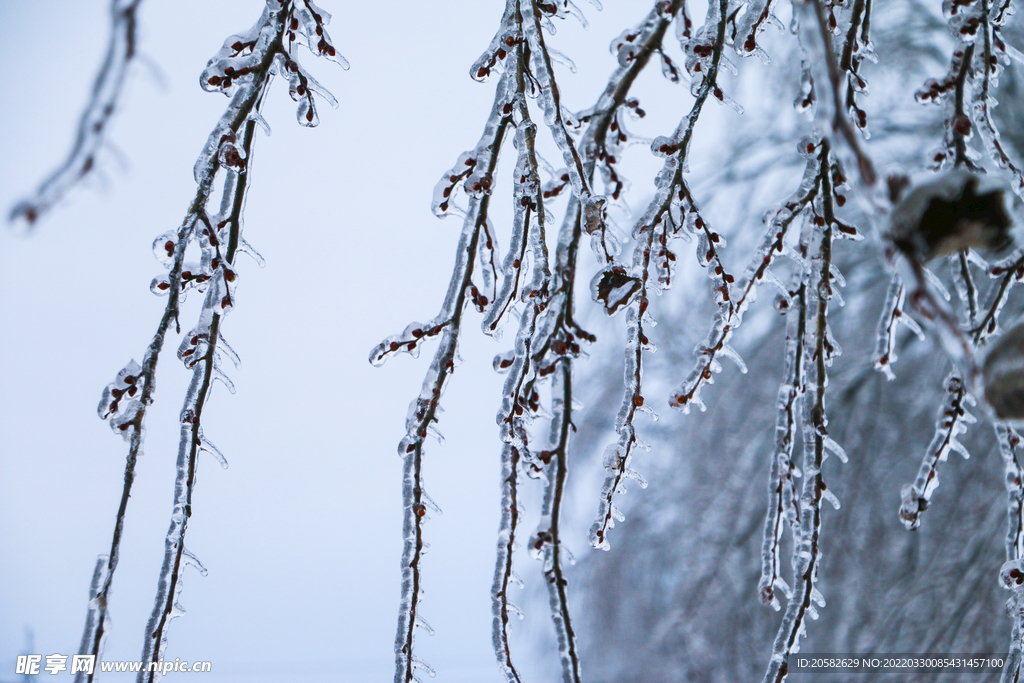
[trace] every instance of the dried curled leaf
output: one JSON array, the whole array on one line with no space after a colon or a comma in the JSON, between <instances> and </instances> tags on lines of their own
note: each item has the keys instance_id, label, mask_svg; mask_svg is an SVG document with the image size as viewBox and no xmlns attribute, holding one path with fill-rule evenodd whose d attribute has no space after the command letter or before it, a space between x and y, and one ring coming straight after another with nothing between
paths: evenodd
<instances>
[{"instance_id":1,"label":"dried curled leaf","mask_svg":"<svg viewBox=\"0 0 1024 683\"><path fill-rule=\"evenodd\" d=\"M625 267L614 265L606 268L597 274L591 284L592 295L595 301L604 305L606 312L610 317L632 301L643 285L639 279L628 274Z\"/></svg>"}]
</instances>

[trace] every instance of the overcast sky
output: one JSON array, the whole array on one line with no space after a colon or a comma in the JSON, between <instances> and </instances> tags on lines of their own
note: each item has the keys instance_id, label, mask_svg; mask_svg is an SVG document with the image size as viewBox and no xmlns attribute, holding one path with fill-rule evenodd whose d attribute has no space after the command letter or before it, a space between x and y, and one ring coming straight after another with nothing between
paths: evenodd
<instances>
[{"instance_id":1,"label":"overcast sky","mask_svg":"<svg viewBox=\"0 0 1024 683\"><path fill-rule=\"evenodd\" d=\"M417 393L430 358L398 357L377 370L366 359L379 340L436 314L447 284L460 223L435 219L428 209L436 180L480 135L495 83L473 83L467 69L491 40L503 2L378 4L323 0L334 42L353 65L349 72L304 53L303 63L341 102L336 111L322 103L318 129L300 129L283 83L273 83L264 113L274 135L258 136L244 234L266 259L265 269L241 255L236 305L223 332L242 359L233 396L217 385L204 421L205 433L229 459L229 470L202 459L186 545L210 569L207 577L187 569L180 601L189 612L171 627L166 657L213 662L205 681L388 680L392 675L401 545L400 459L396 452L409 402ZM33 654L77 652L96 555L108 552L128 448L95 413L102 389L131 358L140 362L166 302L149 293L150 279L164 271L150 251L155 236L178 226L195 191L191 166L228 100L198 88L199 73L227 36L249 28L260 14L261 0L144 0L140 14L139 51L97 171L27 235L0 229L0 553L0 680L14 680L14 662L34 633ZM489 594L498 517L499 448L494 421L502 379L489 370L491 357L511 344L482 339L473 316L462 354L466 360L443 399L445 447L428 444L426 488L445 512L428 524L423 614L438 634L419 637L418 654L438 670L438 681L498 681L491 641ZM106 0L0 2L0 210L28 194L68 151L78 115L107 45L108 12ZM166 343L114 584L105 660L138 659L155 589L171 507L178 415L189 375L174 357L178 339ZM646 3L616 3L601 13L584 3L591 28L563 22L549 44L573 57L580 72L556 71L566 102L575 111L593 104L614 64L607 43L646 13ZM685 89L664 84L657 87L666 100L643 125L652 134L668 133L689 101ZM535 610L516 630L524 644L534 629L550 629L547 614ZM183 328L193 326L201 297L192 295L182 313ZM524 555L516 560L525 579L537 581L540 566ZM506 153L498 197L506 197L509 158ZM552 662L520 662L527 672L557 665ZM587 547L583 534L567 543L579 554ZM638 87L659 78L656 65Z\"/></svg>"}]
</instances>

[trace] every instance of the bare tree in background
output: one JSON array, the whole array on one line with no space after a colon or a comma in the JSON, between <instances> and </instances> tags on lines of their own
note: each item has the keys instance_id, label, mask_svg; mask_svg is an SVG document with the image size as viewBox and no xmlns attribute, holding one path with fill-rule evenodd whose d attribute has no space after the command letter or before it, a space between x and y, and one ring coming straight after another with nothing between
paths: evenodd
<instances>
[{"instance_id":1,"label":"bare tree in background","mask_svg":"<svg viewBox=\"0 0 1024 683\"><path fill-rule=\"evenodd\" d=\"M433 212L463 220L450 284L438 315L385 340L370 353L372 362L438 345L398 449L404 460L404 514L401 599L396 640L396 683L434 672L414 650L423 615L423 554L433 502L423 484L427 438L436 432L444 388L455 373L467 311L475 309L488 336L513 327L511 348L494 359L494 369L507 374L497 416L501 515L492 596L494 653L506 681L522 681L509 638L523 549L540 561L564 681L786 680L796 653L1005 653L1002 681L1018 681L1024 638L1022 488L1013 410L1000 410L986 355L1024 308L1014 287L1024 276L1024 250L1007 251L998 211L977 217L976 195L1007 203L1024 185L1018 160L1024 141L1007 122L1023 114L1010 0L948 0L939 7L920 2L711 0L697 9L680 0L660 0L610 44L617 63L592 107L576 112L563 100L552 64L572 62L552 46L555 20L585 17L572 2L507 1L493 38L469 75L496 85L477 146L458 157L435 188ZM202 407L232 354L219 329L233 301L234 256L245 249L241 220L259 110L271 73L287 77L301 124L316 125L313 92L332 100L296 61L294 43L340 61L323 28L330 17L307 1L271 0L251 32L229 38L203 75L204 87L233 97L195 166L198 191L179 230L157 238L156 251L170 273L152 285L169 303L141 365L129 363L105 392L99 411L130 444L125 486L110 553L97 566L82 653L101 652L109 590L158 354L185 290L205 291L202 316L177 353L194 375L183 409L175 505L143 660L160 660L184 565L197 562L183 547L199 451L221 457L202 432ZM11 214L32 224L90 164L131 52L135 5L114 3L115 39L69 162ZM651 64L689 92L675 129L645 141L628 130L646 111L630 89ZM570 498L594 501L589 544L605 551L569 567ZM622 155L639 141L664 163L654 178L623 178ZM706 414L652 424L639 418L665 401L686 414L694 405ZM529 478L542 491L537 528L523 528ZM634 503L623 528L627 479L645 489L652 474L658 483ZM512 212L492 203L496 186L511 177ZM625 316L625 342L593 312ZM218 171L226 177L217 213L206 211ZM510 212L511 233L499 236L491 215ZM560 169L542 160L540 140L558 150ZM600 410L603 395L622 392L617 413ZM618 361L604 350L625 343L622 389ZM944 463L951 451L977 456L969 463ZM775 305L753 306L764 283ZM624 206L627 196L647 201L636 213ZM721 372L726 358L741 372ZM1013 367L1024 350L1011 347ZM498 163L503 148L515 162Z\"/></svg>"}]
</instances>

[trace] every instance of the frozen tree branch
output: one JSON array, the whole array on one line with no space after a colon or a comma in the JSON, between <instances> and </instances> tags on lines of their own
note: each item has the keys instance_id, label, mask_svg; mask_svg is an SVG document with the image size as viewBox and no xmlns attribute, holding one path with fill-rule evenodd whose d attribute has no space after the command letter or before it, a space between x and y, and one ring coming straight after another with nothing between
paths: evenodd
<instances>
[{"instance_id":1,"label":"frozen tree branch","mask_svg":"<svg viewBox=\"0 0 1024 683\"><path fill-rule=\"evenodd\" d=\"M143 0L110 0L111 34L106 56L94 83L90 97L81 115L73 145L68 157L40 186L34 195L21 201L12 208L9 217L11 221L22 219L30 226L47 213L76 185L93 170L98 152L102 149L112 116L116 110L131 62L136 57L136 37L137 11Z\"/></svg>"},{"instance_id":2,"label":"frozen tree branch","mask_svg":"<svg viewBox=\"0 0 1024 683\"><path fill-rule=\"evenodd\" d=\"M741 284L733 288L734 292L730 306L719 311L706 338L695 350L698 360L696 366L670 398L670 405L688 413L691 403L703 409L700 391L704 385L713 383L713 373L720 369L719 356L736 356L727 343L742 321L742 315L756 297L756 286L765 281L777 285L782 295L778 305L785 311L791 304L791 297L769 268L778 256L786 253L785 240L791 225L820 194L819 163L815 153L816 144L808 138L800 142L800 153L809 158L801 186L772 217L762 245L746 268ZM728 316L721 315L724 309Z\"/></svg>"},{"instance_id":3,"label":"frozen tree branch","mask_svg":"<svg viewBox=\"0 0 1024 683\"><path fill-rule=\"evenodd\" d=\"M800 525L800 508L796 485L796 477L800 473L793 462L792 456L796 442L799 419L796 405L806 389L806 374L801 346L806 333L807 312L806 303L806 285L800 284L794 296L795 310L788 313L784 377L778 396L778 413L775 430L776 444L771 463L769 482L769 505L764 528L764 539L762 547L762 571L758 589L761 602L779 609L780 604L776 596L777 586L789 597L788 587L781 575L781 543L784 527L788 524L793 534L794 543L799 543Z\"/></svg>"},{"instance_id":4,"label":"frozen tree branch","mask_svg":"<svg viewBox=\"0 0 1024 683\"><path fill-rule=\"evenodd\" d=\"M961 378L955 372L946 380L946 401L941 409L936 425L935 437L927 449L914 484L903 486L899 517L907 529L916 529L921 525L920 516L929 506L933 492L938 487L937 464L946 460L951 449L957 451L965 458L970 457L965 447L957 438L968 430L966 425L977 421L967 410L967 406L973 402Z\"/></svg>"},{"instance_id":5,"label":"frozen tree branch","mask_svg":"<svg viewBox=\"0 0 1024 683\"><path fill-rule=\"evenodd\" d=\"M247 35L231 37L203 75L204 83L228 94L232 101L209 138L193 170L198 187L180 228L159 237L154 245L157 256L169 268L168 276L154 279L152 291L169 296L164 312L141 366L132 361L105 390L98 411L129 443L123 490L109 555L100 558L92 583L89 610L79 653L100 656L108 626L109 594L118 560L125 516L143 440L145 412L152 401L156 365L171 321L178 322L181 301L189 288L206 292L199 323L183 340L177 356L194 372L182 412L173 513L165 544L165 554L153 612L146 630L142 660L149 662L162 660L169 621L183 611L177 601L181 588L181 573L187 563L206 573L200 562L184 548L184 536L190 515L199 451L208 451L226 467L222 454L202 435L202 414L215 378L234 389L221 368L222 357L238 360L222 338L220 329L223 316L233 307L237 274L234 261L239 250L251 251L241 235L243 210L259 110L272 74L278 71L298 72L282 43L287 25L307 13L311 20L302 33L320 28L330 19L307 0L287 4L278 0L269 0L260 19ZM222 170L226 173L218 214L207 213L217 174ZM196 244L203 255L201 264L185 263L188 245ZM159 672L142 670L138 677L139 682L156 680ZM334 54L334 47L322 36L319 53ZM77 683L93 680L94 673L78 672Z\"/></svg>"},{"instance_id":6,"label":"frozen tree branch","mask_svg":"<svg viewBox=\"0 0 1024 683\"><path fill-rule=\"evenodd\" d=\"M806 311L806 321L801 341L802 366L807 378L801 399L800 423L804 452L802 472L803 482L797 518L801 529L795 536L792 561L794 585L775 641L769 666L763 680L778 682L786 679L789 658L806 630L806 617L817 618L817 608L826 604L816 585L822 554L820 549L821 501L825 498L838 510L839 502L824 484L822 466L830 451L845 461L846 457L841 447L828 436L825 391L828 383L827 368L839 351L831 337L828 322L828 304L835 294L834 288L842 282L832 261L833 226L840 225L835 216L835 178L842 173L833 158L829 139L821 140L819 158L820 206L821 214L808 221L800 246L801 255L810 260L804 273L798 300L801 311ZM772 491L766 531L766 556L762 561L762 599L771 602L768 590L776 576L772 539L778 536L776 519L781 505ZM773 473L783 474L781 463L773 465ZM780 491L779 500L785 501Z\"/></svg>"}]
</instances>

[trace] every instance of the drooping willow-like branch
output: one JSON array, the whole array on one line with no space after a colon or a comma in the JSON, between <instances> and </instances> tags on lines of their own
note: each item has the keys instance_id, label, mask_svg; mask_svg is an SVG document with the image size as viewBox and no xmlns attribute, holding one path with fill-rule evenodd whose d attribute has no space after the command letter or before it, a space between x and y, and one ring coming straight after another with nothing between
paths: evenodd
<instances>
[{"instance_id":1,"label":"drooping willow-like branch","mask_svg":"<svg viewBox=\"0 0 1024 683\"><path fill-rule=\"evenodd\" d=\"M965 459L970 457L965 447L957 438L968 430L966 425L976 421L974 417L967 411L967 407L973 402L962 379L957 373L953 373L946 381L946 400L940 411L933 440L927 449L914 484L903 486L899 517L908 530L920 527L920 516L929 506L932 494L939 483L937 471L938 463L946 460L951 449L959 452Z\"/></svg>"},{"instance_id":2,"label":"drooping willow-like branch","mask_svg":"<svg viewBox=\"0 0 1024 683\"><path fill-rule=\"evenodd\" d=\"M292 99L298 101L297 118L301 125L313 126L318 123L311 91L317 91L333 103L333 98L308 75L295 59L294 43L300 35L311 52L346 65L330 41L325 26L331 17L309 0L268 0L259 22L245 35L230 38L204 71L202 79L207 88L232 93L232 102L197 161L196 174L209 185L219 166L227 171L219 214L211 218L206 212L206 202L194 202L189 217L203 254L199 277L209 276L209 282L198 324L182 341L177 356L194 372L180 416L181 430L176 468L174 502L154 607L145 635L141 660L148 664L163 660L170 620L182 613L178 600L185 564L203 565L185 549L184 540L191 515L199 452L204 449L226 465L225 460L203 434L202 417L215 379L221 379L231 392L233 387L221 368L218 353L234 356L222 339L222 319L234 307L237 278L235 262L238 251L247 247L242 234L242 214L250 178L252 150L261 104L273 73L288 78ZM138 683L153 683L157 675L152 669L139 673Z\"/></svg>"},{"instance_id":3,"label":"drooping willow-like branch","mask_svg":"<svg viewBox=\"0 0 1024 683\"><path fill-rule=\"evenodd\" d=\"M12 208L9 217L11 221L22 219L30 226L47 213L76 185L95 168L97 153L102 149L112 117L117 108L131 62L136 56L136 34L137 12L142 0L110 0L111 34L106 56L94 82L89 100L81 114L73 145L66 160L49 175L32 196L21 201Z\"/></svg>"},{"instance_id":4,"label":"drooping willow-like branch","mask_svg":"<svg viewBox=\"0 0 1024 683\"><path fill-rule=\"evenodd\" d=\"M181 588L181 573L187 563L206 573L199 560L184 548L184 536L189 516L199 451L207 451L226 466L223 456L202 433L201 418L214 379L220 379L233 391L233 386L221 368L221 359L238 360L221 335L222 318L233 306L237 274L234 263L238 251L252 251L240 234L256 126L263 121L258 111L273 73L302 74L282 42L288 25L300 18L310 20L309 32L320 26L321 55L335 51L322 28L330 18L308 0L269 0L260 19L247 34L232 37L204 73L203 81L230 96L232 101L211 134L194 168L197 192L180 227L159 237L153 246L159 259L169 268L167 276L154 279L151 289L169 297L155 335L140 366L132 360L105 390L98 411L129 444L123 488L109 555L100 558L93 578L88 614L79 653L99 658L109 626L108 609L113 578L118 562L125 517L138 459L142 451L146 410L153 400L155 369L171 321L178 322L181 301L189 288L206 292L199 324L184 339L177 354L194 373L183 410L173 511L165 546L165 555L153 612L144 638L143 661L155 662L162 658L169 620L181 612L176 600ZM212 216L207 211L217 173L223 170L226 174L218 213ZM184 261L189 244L198 245L203 261L193 265ZM138 681L152 681L159 673L142 669ZM78 672L77 683L91 682L95 673Z\"/></svg>"},{"instance_id":5,"label":"drooping willow-like branch","mask_svg":"<svg viewBox=\"0 0 1024 683\"><path fill-rule=\"evenodd\" d=\"M822 474L822 465L830 450L845 461L843 450L828 436L825 391L828 383L827 369L837 351L828 328L828 307L839 279L832 261L832 246L835 226L839 224L835 216L835 177L839 173L838 164L834 162L829 139L820 142L820 214L808 222L809 236L801 241L801 250L809 260L798 305L806 312L806 323L801 345L803 371L807 374L806 388L801 400L800 423L803 441L803 484L799 502L800 531L794 544L792 561L794 585L774 645L771 660L763 681L778 683L786 678L789 657L806 629L806 617L817 617L817 607L824 606L824 598L815 586L821 558L820 544L821 502L825 498L838 508L838 501L825 485ZM769 512L769 519L774 512L774 504Z\"/></svg>"},{"instance_id":6,"label":"drooping willow-like branch","mask_svg":"<svg viewBox=\"0 0 1024 683\"><path fill-rule=\"evenodd\" d=\"M826 18L822 0L811 0L817 21L823 46L823 51L833 98L833 130L839 131L857 159L861 179L867 187L873 186L877 179L873 164L870 158L863 150L852 126L844 111L842 82L844 68L847 74L847 85L854 81L859 83L863 80L855 73L853 60L840 62L837 58L833 47L830 23ZM863 9L858 13L855 8L853 20L857 22L863 22ZM855 27L851 26L850 36L855 46L858 39ZM866 114L862 126L859 112L857 123L862 129L866 127ZM844 49L844 55L847 50L854 51L852 46Z\"/></svg>"},{"instance_id":7,"label":"drooping willow-like branch","mask_svg":"<svg viewBox=\"0 0 1024 683\"><path fill-rule=\"evenodd\" d=\"M710 3L705 31L715 30L714 36L704 33L688 42L686 50L689 55L687 70L701 78L691 110L680 122L671 138L657 138L651 148L667 158L659 176L658 191L632 233L637 242L629 275L622 266L608 266L595 278L597 298L603 298L607 312L614 313L625 299L617 293L626 289L631 297L627 310L627 336L623 400L616 421L617 443L608 447L605 457L606 479L602 489L597 517L590 531L590 543L596 547L608 550L607 534L619 514L614 505L614 496L628 476L646 487L646 482L630 467L634 450L639 443L635 433L634 419L638 410L649 410L642 395L643 351L652 347L644 331L644 321L649 319L649 294L657 288L667 289L671 282L671 271L675 256L667 247L668 238L687 228L698 234L698 259L716 282L716 301L727 311L724 315L731 318L732 305L729 286L734 278L725 271L717 247L725 243L701 215L684 176L693 131L708 97L725 98L717 81L726 40L727 4L724 0L717 5ZM658 273L658 283L652 286L652 260Z\"/></svg>"}]
</instances>

